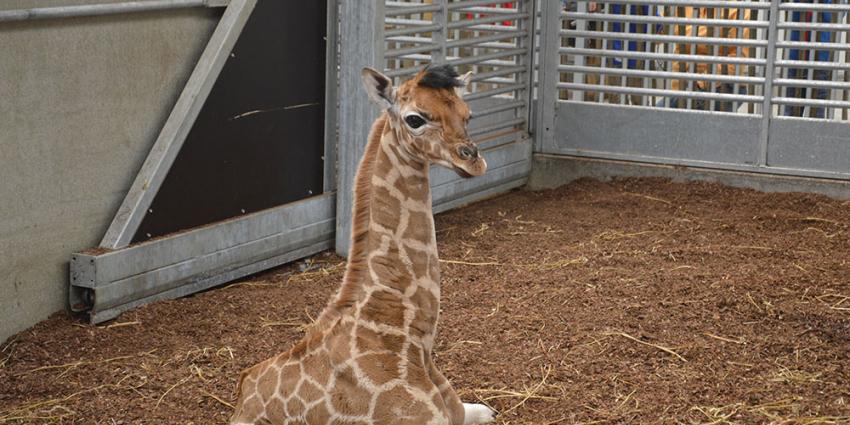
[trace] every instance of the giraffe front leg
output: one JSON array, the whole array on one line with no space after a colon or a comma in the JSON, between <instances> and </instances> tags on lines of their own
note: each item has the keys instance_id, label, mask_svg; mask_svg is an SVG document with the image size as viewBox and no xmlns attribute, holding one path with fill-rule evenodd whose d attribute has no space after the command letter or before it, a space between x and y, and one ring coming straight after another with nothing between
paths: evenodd
<instances>
[{"instance_id":1,"label":"giraffe front leg","mask_svg":"<svg viewBox=\"0 0 850 425\"><path fill-rule=\"evenodd\" d=\"M491 422L495 419L496 412L482 404L462 403L449 382L432 362L430 365L430 373L432 380L439 390L448 411L452 425L460 425L483 424Z\"/></svg>"}]
</instances>

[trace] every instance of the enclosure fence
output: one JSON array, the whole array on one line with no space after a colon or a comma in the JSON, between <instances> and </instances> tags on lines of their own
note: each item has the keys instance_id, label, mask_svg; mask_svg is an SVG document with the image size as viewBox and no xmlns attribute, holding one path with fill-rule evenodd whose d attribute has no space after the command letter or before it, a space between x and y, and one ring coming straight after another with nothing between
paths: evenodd
<instances>
[{"instance_id":1,"label":"enclosure fence","mask_svg":"<svg viewBox=\"0 0 850 425\"><path fill-rule=\"evenodd\" d=\"M348 250L354 178L371 126L379 112L363 93L360 71L364 67L379 67L398 84L432 63L447 63L474 76L465 98L474 114L468 130L489 164L486 175L465 180L446 168L431 169L431 193L435 213L525 185L531 173L533 154L552 155L843 180L850 181L850 62L847 58L850 0L628 0L606 1L568 0L394 0L390 1L326 0L327 10L312 10L313 27L326 21L326 44L311 51L314 61L327 60L324 91L311 105L324 108L324 141L323 159L313 171L322 176L321 191L311 186L302 199L200 226L176 231L140 244L132 243L144 217L154 213L153 202L223 70L248 55L231 54L245 28L252 28L253 9L280 5L273 0L179 0L175 5L227 6L210 41L98 249L72 255L70 301L75 310L87 311L93 321L107 320L125 310L150 301L188 294L335 246L340 254Z\"/></svg>"},{"instance_id":2,"label":"enclosure fence","mask_svg":"<svg viewBox=\"0 0 850 425\"><path fill-rule=\"evenodd\" d=\"M590 11L588 2L581 1L562 13L563 19L560 76L561 98L580 101L761 115L765 99L766 78L770 78L769 102L774 116L804 117L848 121L847 91L850 87L846 72L850 67L846 56L849 6L845 2L811 3L785 2L778 4L778 19L770 19L771 1L689 1L596 3ZM776 33L775 41L770 39L770 33Z\"/></svg>"},{"instance_id":3,"label":"enclosure fence","mask_svg":"<svg viewBox=\"0 0 850 425\"><path fill-rule=\"evenodd\" d=\"M557 70L543 69L540 74L557 80L550 84L558 90L554 123L559 132L541 145L543 152L683 165L845 179L849 177L850 162L843 153L849 147L845 135L850 117L850 63L847 58L850 3L845 0L774 1L768 0L646 0L590 1L560 1L556 46L545 46L547 54L558 52ZM616 123L630 122L629 129Z\"/></svg>"}]
</instances>

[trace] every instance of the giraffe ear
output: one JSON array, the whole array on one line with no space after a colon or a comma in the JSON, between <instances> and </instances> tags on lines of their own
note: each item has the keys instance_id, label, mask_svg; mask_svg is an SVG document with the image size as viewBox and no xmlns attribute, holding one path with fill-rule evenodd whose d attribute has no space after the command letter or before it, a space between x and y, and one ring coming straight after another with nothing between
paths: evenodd
<instances>
[{"instance_id":1,"label":"giraffe ear","mask_svg":"<svg viewBox=\"0 0 850 425\"><path fill-rule=\"evenodd\" d=\"M370 98L384 109L392 107L394 102L394 88L391 79L374 69L366 67L361 72L363 84Z\"/></svg>"},{"instance_id":2,"label":"giraffe ear","mask_svg":"<svg viewBox=\"0 0 850 425\"><path fill-rule=\"evenodd\" d=\"M458 97L463 97L463 95L467 93L467 88L469 83L470 83L473 72L470 71L457 78L457 81L463 85L454 88Z\"/></svg>"}]
</instances>

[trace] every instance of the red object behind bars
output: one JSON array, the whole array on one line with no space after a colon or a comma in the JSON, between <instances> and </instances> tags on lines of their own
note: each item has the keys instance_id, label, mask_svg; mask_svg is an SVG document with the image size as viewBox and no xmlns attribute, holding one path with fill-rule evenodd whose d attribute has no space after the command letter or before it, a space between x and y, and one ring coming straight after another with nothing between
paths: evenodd
<instances>
[{"instance_id":1,"label":"red object behind bars","mask_svg":"<svg viewBox=\"0 0 850 425\"><path fill-rule=\"evenodd\" d=\"M502 3L501 8L504 8L509 9L513 8L513 2L504 2L506 3ZM498 25L505 26L511 26L511 21L506 20L498 24ZM470 20L473 19L473 13L467 13L465 18ZM491 7L500 7L496 4L492 4L488 6ZM480 14L480 17L486 17L486 15L484 14Z\"/></svg>"}]
</instances>

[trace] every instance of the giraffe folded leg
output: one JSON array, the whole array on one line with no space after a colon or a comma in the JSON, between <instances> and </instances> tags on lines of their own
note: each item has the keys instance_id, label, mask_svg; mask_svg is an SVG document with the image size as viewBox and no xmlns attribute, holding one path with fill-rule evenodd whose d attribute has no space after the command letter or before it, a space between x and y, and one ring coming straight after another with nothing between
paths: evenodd
<instances>
[{"instance_id":1,"label":"giraffe folded leg","mask_svg":"<svg viewBox=\"0 0 850 425\"><path fill-rule=\"evenodd\" d=\"M483 424L491 422L495 420L496 412L491 409L487 406L481 404L463 403L464 411L464 425L479 424Z\"/></svg>"}]
</instances>

